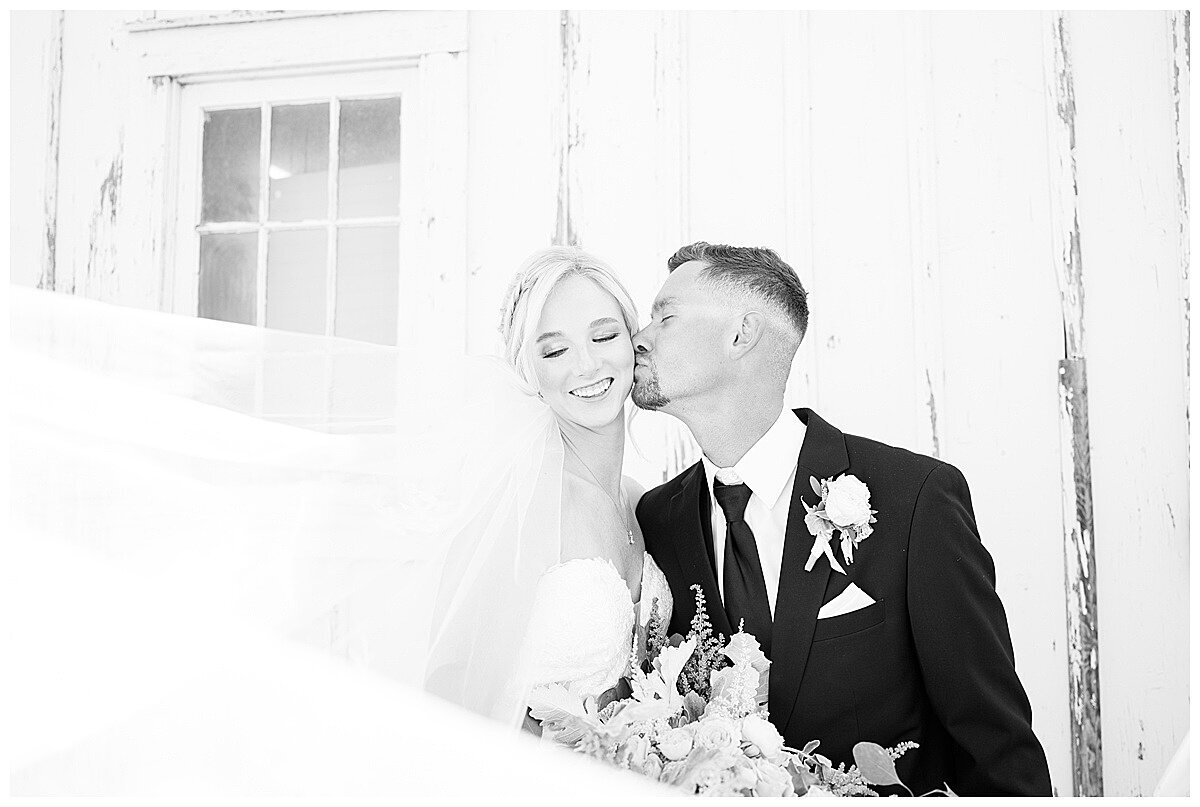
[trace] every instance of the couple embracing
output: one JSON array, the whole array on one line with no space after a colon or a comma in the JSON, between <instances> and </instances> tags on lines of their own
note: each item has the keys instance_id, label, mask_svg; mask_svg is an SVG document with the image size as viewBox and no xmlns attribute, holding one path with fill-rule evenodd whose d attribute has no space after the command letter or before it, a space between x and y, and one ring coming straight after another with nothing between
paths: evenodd
<instances>
[{"instance_id":1,"label":"couple embracing","mask_svg":"<svg viewBox=\"0 0 1200 807\"><path fill-rule=\"evenodd\" d=\"M715 631L728 637L741 628L758 640L770 661L769 718L792 748L819 738L821 754L850 763L853 743L918 744L896 764L901 778L919 793L943 786L963 795L1052 794L1044 752L1031 728L1030 704L1015 669L1006 615L995 589L994 564L978 535L967 482L951 464L843 432L809 409L784 408L785 388L794 356L807 330L807 294L794 271L771 250L698 243L683 247L667 261L670 272L641 328L632 299L610 268L596 258L569 246L545 250L531 257L515 277L500 316L508 366L546 412L546 452L537 455L521 486L500 490L488 514L463 527L445 565L426 686L432 691L537 731L524 709L547 686L564 686L575 697L601 696L622 678L649 631L686 634L696 608L693 587L700 586ZM684 422L702 449L702 460L652 491L622 476L626 398L642 409L663 411ZM486 572L481 547L510 547L512 556ZM853 519L861 528L837 541L816 511L842 525ZM507 545L493 537L499 523L519 538ZM508 593L474 598L480 586Z\"/></svg>"}]
</instances>

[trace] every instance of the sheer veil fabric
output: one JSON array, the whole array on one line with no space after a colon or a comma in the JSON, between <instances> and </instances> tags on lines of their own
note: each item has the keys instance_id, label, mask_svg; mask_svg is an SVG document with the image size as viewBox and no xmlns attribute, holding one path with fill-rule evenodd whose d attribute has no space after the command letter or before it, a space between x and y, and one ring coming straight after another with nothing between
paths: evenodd
<instances>
[{"instance_id":1,"label":"sheer veil fabric","mask_svg":"<svg viewBox=\"0 0 1200 807\"><path fill-rule=\"evenodd\" d=\"M129 635L129 625L106 623L79 641L113 649L127 676L146 685L105 692L99 682L65 689L56 665L76 663L84 645L32 660L24 683L28 707L16 728L30 736L29 757L69 747L126 711L187 697L187 683L206 667L236 660L247 644L217 625L296 648L314 644L363 666L514 726L523 718L527 686L520 653L538 577L559 562L563 445L551 411L499 359L447 357L430 347L407 350L113 306L10 286L12 527L17 554L47 574L59 566L92 570L82 576L136 584L151 601L130 603L131 613L153 616L181 653L166 657ZM33 582L28 589L69 626L66 610L88 610L88 603L50 585L66 602L50 601ZM34 618L21 635L44 645Z\"/></svg>"}]
</instances>

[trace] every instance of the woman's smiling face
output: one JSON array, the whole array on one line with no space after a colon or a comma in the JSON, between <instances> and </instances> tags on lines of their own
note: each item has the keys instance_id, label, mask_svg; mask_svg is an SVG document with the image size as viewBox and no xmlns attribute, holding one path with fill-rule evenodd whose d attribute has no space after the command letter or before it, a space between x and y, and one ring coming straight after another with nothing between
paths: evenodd
<instances>
[{"instance_id":1,"label":"woman's smiling face","mask_svg":"<svg viewBox=\"0 0 1200 807\"><path fill-rule=\"evenodd\" d=\"M622 415L624 402L633 384L633 352L630 334L617 301L594 281L580 275L567 275L554 286L542 310L532 347L539 394L560 418L591 429L607 426Z\"/></svg>"}]
</instances>

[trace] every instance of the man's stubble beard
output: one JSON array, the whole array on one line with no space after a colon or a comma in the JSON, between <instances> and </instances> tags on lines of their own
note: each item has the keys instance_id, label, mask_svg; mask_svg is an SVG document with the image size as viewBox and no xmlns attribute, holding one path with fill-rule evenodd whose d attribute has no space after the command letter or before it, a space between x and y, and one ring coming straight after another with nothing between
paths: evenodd
<instances>
[{"instance_id":1,"label":"man's stubble beard","mask_svg":"<svg viewBox=\"0 0 1200 807\"><path fill-rule=\"evenodd\" d=\"M642 410L656 411L669 404L670 399L663 395L656 375L650 374L641 382L635 380L630 397L635 405Z\"/></svg>"}]
</instances>

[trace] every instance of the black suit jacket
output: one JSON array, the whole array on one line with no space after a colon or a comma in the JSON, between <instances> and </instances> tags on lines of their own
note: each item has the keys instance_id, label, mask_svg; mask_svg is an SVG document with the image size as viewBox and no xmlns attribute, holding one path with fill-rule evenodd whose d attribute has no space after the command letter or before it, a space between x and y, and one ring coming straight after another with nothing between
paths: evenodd
<instances>
[{"instance_id":1,"label":"black suit jacket","mask_svg":"<svg viewBox=\"0 0 1200 807\"><path fill-rule=\"evenodd\" d=\"M792 748L819 738L819 754L852 764L852 746L862 740L889 746L912 740L921 746L903 756L897 766L902 779L918 794L948 784L959 795L1052 795L1046 756L1032 730L1030 704L1018 678L1004 609L995 589L994 563L979 539L966 480L956 468L938 460L839 431L808 409L794 410L806 426L789 513L773 627L769 699L770 717ZM671 631L686 634L694 611L693 583L701 584L715 630L729 636L732 628L721 604L712 557L709 499L703 466L699 463L644 495L636 510L648 549L668 579L675 603ZM852 474L868 485L877 520L872 534L858 546L846 575L833 572L823 556L809 573L803 570L814 539L805 526L802 499L815 507L819 500L808 480ZM876 601L870 607L818 621L817 611L853 581Z\"/></svg>"}]
</instances>

